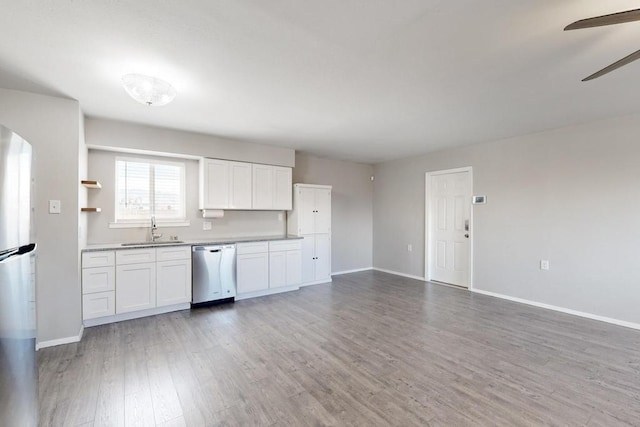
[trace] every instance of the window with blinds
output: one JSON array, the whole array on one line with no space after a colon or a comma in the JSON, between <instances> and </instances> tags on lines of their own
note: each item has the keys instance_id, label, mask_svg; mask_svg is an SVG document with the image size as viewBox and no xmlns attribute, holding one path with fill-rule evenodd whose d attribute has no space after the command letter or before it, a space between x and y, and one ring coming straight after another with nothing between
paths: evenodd
<instances>
[{"instance_id":1,"label":"window with blinds","mask_svg":"<svg viewBox=\"0 0 640 427\"><path fill-rule=\"evenodd\" d=\"M185 217L185 163L126 158L116 158L116 201L115 218L116 222L146 222L154 215L157 221L183 221Z\"/></svg>"}]
</instances>

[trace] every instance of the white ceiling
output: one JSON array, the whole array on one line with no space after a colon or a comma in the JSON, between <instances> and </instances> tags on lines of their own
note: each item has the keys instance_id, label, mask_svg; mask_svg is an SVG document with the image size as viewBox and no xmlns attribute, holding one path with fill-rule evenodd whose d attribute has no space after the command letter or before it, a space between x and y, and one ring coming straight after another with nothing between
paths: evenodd
<instances>
[{"instance_id":1,"label":"white ceiling","mask_svg":"<svg viewBox=\"0 0 640 427\"><path fill-rule=\"evenodd\" d=\"M577 19L640 7L640 1L558 0L178 0L63 0L49 1L23 0L4 2L0 16L0 86L75 98L88 116L110 118L205 133L294 148L324 156L373 163L459 145L466 145L640 111L640 97L636 92L640 61L589 83L579 82L583 77L640 48L640 22L563 33L563 26ZM130 99L121 86L121 75L132 72L151 74L171 82L179 92L175 102L165 107L146 107Z\"/></svg>"}]
</instances>

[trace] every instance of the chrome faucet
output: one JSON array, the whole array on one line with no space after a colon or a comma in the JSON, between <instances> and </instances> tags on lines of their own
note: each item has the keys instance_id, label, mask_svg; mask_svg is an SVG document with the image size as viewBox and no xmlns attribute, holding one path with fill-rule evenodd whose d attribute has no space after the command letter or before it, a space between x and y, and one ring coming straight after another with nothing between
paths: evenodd
<instances>
[{"instance_id":1,"label":"chrome faucet","mask_svg":"<svg viewBox=\"0 0 640 427\"><path fill-rule=\"evenodd\" d=\"M155 217L156 216L151 216L151 241L154 242L158 239L162 237L162 234L157 232L158 229L156 224Z\"/></svg>"}]
</instances>

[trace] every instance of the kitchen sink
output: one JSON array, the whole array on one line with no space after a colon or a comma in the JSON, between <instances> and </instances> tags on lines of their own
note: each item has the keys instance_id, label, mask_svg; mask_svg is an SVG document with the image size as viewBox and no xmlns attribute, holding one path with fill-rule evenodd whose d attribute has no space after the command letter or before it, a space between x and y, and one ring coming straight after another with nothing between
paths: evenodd
<instances>
[{"instance_id":1,"label":"kitchen sink","mask_svg":"<svg viewBox=\"0 0 640 427\"><path fill-rule=\"evenodd\" d=\"M122 243L121 246L140 246L155 245L176 244L180 244L185 242L183 241L175 240L172 240L168 241L158 241L154 242L148 241L144 242Z\"/></svg>"}]
</instances>

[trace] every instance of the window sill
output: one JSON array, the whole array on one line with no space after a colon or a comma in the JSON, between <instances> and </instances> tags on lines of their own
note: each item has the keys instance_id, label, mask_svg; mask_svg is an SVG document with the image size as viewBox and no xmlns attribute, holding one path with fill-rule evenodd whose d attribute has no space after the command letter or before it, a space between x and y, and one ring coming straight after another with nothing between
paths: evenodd
<instances>
[{"instance_id":1,"label":"window sill","mask_svg":"<svg viewBox=\"0 0 640 427\"><path fill-rule=\"evenodd\" d=\"M151 228L150 221L146 220L147 221L125 222L110 222L108 227L114 229L125 228ZM190 226L190 221L186 220L182 221L156 221L157 228L178 227L186 227Z\"/></svg>"}]
</instances>

